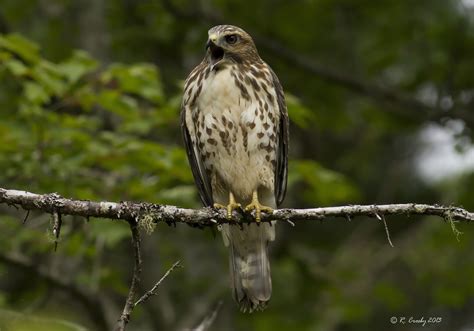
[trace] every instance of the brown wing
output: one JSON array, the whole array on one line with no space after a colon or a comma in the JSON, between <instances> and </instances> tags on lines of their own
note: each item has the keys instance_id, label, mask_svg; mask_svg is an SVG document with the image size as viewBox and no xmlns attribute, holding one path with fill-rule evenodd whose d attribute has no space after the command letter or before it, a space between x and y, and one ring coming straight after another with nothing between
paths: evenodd
<instances>
[{"instance_id":1,"label":"brown wing","mask_svg":"<svg viewBox=\"0 0 474 331\"><path fill-rule=\"evenodd\" d=\"M275 197L277 206L279 206L283 201L285 197L287 186L288 162L289 129L289 122L286 104L283 89L275 73L270 69L272 75L274 87L275 87L277 97L277 101L280 114L280 118L276 161L277 161L275 172Z\"/></svg>"},{"instance_id":2,"label":"brown wing","mask_svg":"<svg viewBox=\"0 0 474 331\"><path fill-rule=\"evenodd\" d=\"M192 109L185 104L192 98L189 98L183 101L180 118L181 122L181 129L189 162L198 191L201 200L204 205L209 207L213 205L212 189L210 179L203 163L197 142L196 131L197 127L194 126L191 130L187 127L186 118L186 112ZM189 84L186 84L185 91L189 88ZM194 71L193 71L190 76L191 77ZM192 132L192 137L190 132Z\"/></svg>"}]
</instances>

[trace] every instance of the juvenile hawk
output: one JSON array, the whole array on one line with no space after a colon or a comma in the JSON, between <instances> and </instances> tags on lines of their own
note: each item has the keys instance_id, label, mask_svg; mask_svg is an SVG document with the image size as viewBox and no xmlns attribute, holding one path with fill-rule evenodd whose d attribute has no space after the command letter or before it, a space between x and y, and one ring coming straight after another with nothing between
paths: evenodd
<instances>
[{"instance_id":1,"label":"juvenile hawk","mask_svg":"<svg viewBox=\"0 0 474 331\"><path fill-rule=\"evenodd\" d=\"M186 80L181 115L181 124L188 157L197 187L203 204L210 207L226 208L229 219L233 210L244 204L247 211L255 210L256 223L241 226L223 225L222 232L224 242L230 249L230 264L233 294L242 311L263 310L271 296L270 267L267 252L268 243L275 239L275 225L270 223L259 223L262 211L270 211L282 202L286 193L288 153L288 119L283 90L274 72L260 57L251 36L240 28L229 25L221 25L210 28L204 59L190 74Z\"/></svg>"}]
</instances>

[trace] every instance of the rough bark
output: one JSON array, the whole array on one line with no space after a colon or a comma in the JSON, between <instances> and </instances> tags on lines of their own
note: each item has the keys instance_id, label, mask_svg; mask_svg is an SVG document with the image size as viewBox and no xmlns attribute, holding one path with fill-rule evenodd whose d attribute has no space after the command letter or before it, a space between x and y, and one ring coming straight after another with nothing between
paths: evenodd
<instances>
[{"instance_id":1,"label":"rough bark","mask_svg":"<svg viewBox=\"0 0 474 331\"><path fill-rule=\"evenodd\" d=\"M27 210L39 210L49 213L59 213L63 215L74 215L86 217L94 217L129 221L146 219L153 222L184 223L194 226L207 226L226 223L249 222L254 221L254 217L250 214L235 211L231 219L226 219L226 211L209 208L193 209L181 208L174 206L148 203L93 201L67 199L55 193L41 195L24 191L0 189L0 203L19 206ZM470 222L474 221L474 213L458 207L410 203L402 204L368 205L353 205L304 209L279 209L269 213L262 213L262 222L273 220L295 222L302 221L323 220L334 217L341 217L347 219L351 219L358 216L365 216L379 219L383 216L392 215L428 215L437 216L450 221L461 221Z\"/></svg>"}]
</instances>

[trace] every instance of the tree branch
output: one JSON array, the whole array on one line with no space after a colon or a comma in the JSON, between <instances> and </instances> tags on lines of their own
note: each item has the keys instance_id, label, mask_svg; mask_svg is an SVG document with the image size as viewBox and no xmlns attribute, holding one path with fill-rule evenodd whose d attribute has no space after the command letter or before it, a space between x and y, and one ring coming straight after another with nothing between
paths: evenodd
<instances>
[{"instance_id":1,"label":"tree branch","mask_svg":"<svg viewBox=\"0 0 474 331\"><path fill-rule=\"evenodd\" d=\"M135 305L134 303L136 292L140 282L141 266L142 264L140 248L141 240L137 222L133 219L129 220L132 237L132 244L134 252L134 256L135 260L132 279L128 294L125 305L123 309L122 313L116 324L115 331L124 331L126 326L130 319L130 315L133 310Z\"/></svg>"},{"instance_id":2,"label":"tree branch","mask_svg":"<svg viewBox=\"0 0 474 331\"><path fill-rule=\"evenodd\" d=\"M157 293L158 288L161 284L169 275L175 268L182 267L179 260L178 261L174 263L158 281L152 288L143 295L134 303L134 307L146 301L152 296L156 295Z\"/></svg>"},{"instance_id":3,"label":"tree branch","mask_svg":"<svg viewBox=\"0 0 474 331\"><path fill-rule=\"evenodd\" d=\"M178 222L200 227L226 223L237 223L254 222L254 215L242 211L233 213L231 220L227 218L226 211L211 208L193 209L180 208L173 206L148 203L92 201L67 199L55 193L47 194L37 194L25 191L11 190L0 188L0 203L16 207L20 206L27 210L38 210L55 215L72 215L124 220L130 224L135 261L130 289L122 312L115 327L115 331L124 331L130 319L130 315L136 305L147 300L151 295L155 294L156 289L174 268L178 266L179 262L175 263L155 286L137 301L135 302L136 293L140 282L141 267L140 236L138 226L140 222L164 222L171 224ZM392 246L384 215L427 215L438 216L451 223L454 233L458 233L454 226L454 221L474 222L474 213L458 207L422 204L407 203L405 204L366 205L354 205L305 209L280 209L262 215L262 222L267 222L273 220L286 221L292 224L297 221L324 220L330 217L340 217L349 220L357 216L371 217L383 221L389 242ZM77 289L59 283L62 287L75 292ZM85 303L91 299L87 296L82 296ZM59 226L57 226L57 233L59 236Z\"/></svg>"},{"instance_id":4,"label":"tree branch","mask_svg":"<svg viewBox=\"0 0 474 331\"><path fill-rule=\"evenodd\" d=\"M130 319L130 315L136 306L148 300L152 296L157 294L157 289L175 268L181 267L180 261L175 262L152 288L148 291L135 302L134 302L137 290L141 281L140 277L142 264L140 248L140 242L141 242L139 230L136 222L131 221L130 226L132 234L132 244L134 252L135 261L131 285L128 294L125 305L120 317L117 322L115 329L115 331L124 331Z\"/></svg>"},{"instance_id":5,"label":"tree branch","mask_svg":"<svg viewBox=\"0 0 474 331\"><path fill-rule=\"evenodd\" d=\"M231 219L227 219L225 211L211 208L192 209L180 208L175 206L146 203L122 202L99 202L83 200L76 200L64 198L55 193L42 195L24 191L0 189L0 203L21 207L27 210L39 210L49 213L59 212L63 215L74 215L86 217L95 217L125 220L147 220L155 222L178 223L184 223L194 226L207 226L226 223L247 222L254 222L254 217L247 213L235 211ZM353 218L357 216L364 216L378 219L382 215L428 215L437 216L450 221L457 221L474 222L474 213L458 207L410 203L403 204L367 205L353 205L304 209L280 209L262 215L262 222L273 220L293 222L307 220L323 220L330 217Z\"/></svg>"}]
</instances>

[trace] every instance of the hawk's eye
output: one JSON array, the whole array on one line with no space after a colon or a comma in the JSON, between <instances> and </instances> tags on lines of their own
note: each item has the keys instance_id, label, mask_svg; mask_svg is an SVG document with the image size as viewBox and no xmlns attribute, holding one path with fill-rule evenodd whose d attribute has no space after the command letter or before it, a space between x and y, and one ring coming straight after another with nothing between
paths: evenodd
<instances>
[{"instance_id":1,"label":"hawk's eye","mask_svg":"<svg viewBox=\"0 0 474 331\"><path fill-rule=\"evenodd\" d=\"M233 44L237 42L238 38L239 37L235 34L231 34L226 36L225 35L225 39L228 44Z\"/></svg>"}]
</instances>

